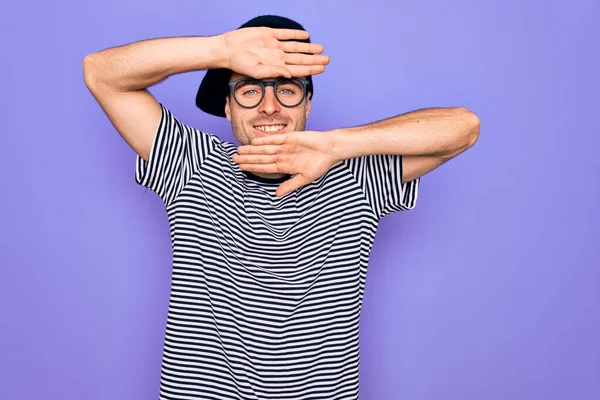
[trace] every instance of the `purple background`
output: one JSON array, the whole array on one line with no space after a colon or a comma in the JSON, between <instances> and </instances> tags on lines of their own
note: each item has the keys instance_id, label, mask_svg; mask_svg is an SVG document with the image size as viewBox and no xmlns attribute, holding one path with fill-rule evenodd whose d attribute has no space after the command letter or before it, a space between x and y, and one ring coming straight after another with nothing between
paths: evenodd
<instances>
[{"instance_id":1,"label":"purple background","mask_svg":"<svg viewBox=\"0 0 600 400\"><path fill-rule=\"evenodd\" d=\"M315 77L314 108L306 129L323 130L364 123L423 107L465 105L482 118L480 141L472 149L422 178L417 209L382 219L370 263L361 322L361 399L600 400L600 283L599 80L600 4L596 1L549 2L543 1L375 1L351 3L257 1L107 1L97 2L13 2L4 6L0 18L2 49L2 80L0 152L0 398L5 399L157 399L161 356L170 284L171 252L167 219L159 198L134 182L134 153L119 136L83 84L82 59L89 52L153 37L217 34L235 28L248 19L262 13L282 14L299 20L332 58L327 73ZM204 71L174 76L151 91L186 123L234 142L228 122L202 113L194 107L195 91Z\"/></svg>"}]
</instances>

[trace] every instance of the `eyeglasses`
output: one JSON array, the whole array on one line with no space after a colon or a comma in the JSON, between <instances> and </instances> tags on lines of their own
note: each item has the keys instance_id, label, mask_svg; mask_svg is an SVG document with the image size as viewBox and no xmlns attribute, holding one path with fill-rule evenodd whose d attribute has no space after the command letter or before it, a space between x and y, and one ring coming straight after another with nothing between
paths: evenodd
<instances>
[{"instance_id":1,"label":"eyeglasses","mask_svg":"<svg viewBox=\"0 0 600 400\"><path fill-rule=\"evenodd\" d=\"M264 98L267 86L272 86L276 98L281 105L289 108L298 106L305 99L309 80L300 78L281 78L277 80L264 81L251 78L243 78L229 83L231 94L238 105L244 108L253 108L258 106Z\"/></svg>"}]
</instances>

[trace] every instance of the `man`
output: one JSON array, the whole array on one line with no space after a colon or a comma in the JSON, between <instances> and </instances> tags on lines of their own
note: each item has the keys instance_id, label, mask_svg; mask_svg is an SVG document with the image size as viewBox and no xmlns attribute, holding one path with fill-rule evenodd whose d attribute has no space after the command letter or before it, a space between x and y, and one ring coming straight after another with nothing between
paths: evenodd
<instances>
[{"instance_id":1,"label":"man","mask_svg":"<svg viewBox=\"0 0 600 400\"><path fill-rule=\"evenodd\" d=\"M360 127L321 132L304 131L314 91L311 75L323 73L329 61L321 45L310 43L309 34L296 22L278 16L260 16L233 31L215 36L153 39L109 49L87 56L84 61L85 82L119 133L136 152L136 182L154 191L164 202L171 226L173 253L173 273L161 375L160 399L357 399L359 391L359 320L369 255L379 220L392 212L415 208L420 177L474 145L479 133L479 119L464 107L419 110ZM155 100L146 89L172 74L207 69L196 98L198 108L229 120L240 147L182 123L169 109Z\"/></svg>"}]
</instances>

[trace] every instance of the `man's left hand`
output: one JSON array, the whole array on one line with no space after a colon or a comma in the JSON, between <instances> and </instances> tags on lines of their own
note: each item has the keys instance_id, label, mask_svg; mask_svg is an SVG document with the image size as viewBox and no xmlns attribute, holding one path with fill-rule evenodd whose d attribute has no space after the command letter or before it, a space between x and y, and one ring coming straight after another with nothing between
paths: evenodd
<instances>
[{"instance_id":1,"label":"man's left hand","mask_svg":"<svg viewBox=\"0 0 600 400\"><path fill-rule=\"evenodd\" d=\"M238 146L238 155L233 156L232 160L239 164L240 169L248 171L267 173L281 173L290 174L295 176L281 184L275 194L280 197L316 180L327 172L338 161L334 154L335 147L334 137L326 132L308 131L296 131L251 139L251 144Z\"/></svg>"}]
</instances>

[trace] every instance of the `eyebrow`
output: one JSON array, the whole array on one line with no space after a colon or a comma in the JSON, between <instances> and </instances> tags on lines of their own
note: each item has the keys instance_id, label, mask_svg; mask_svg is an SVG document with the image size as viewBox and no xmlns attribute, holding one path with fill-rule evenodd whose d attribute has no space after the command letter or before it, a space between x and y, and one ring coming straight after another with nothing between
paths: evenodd
<instances>
[{"instance_id":1,"label":"eyebrow","mask_svg":"<svg viewBox=\"0 0 600 400\"><path fill-rule=\"evenodd\" d=\"M252 81L244 81L240 83L238 87L243 87L249 85L255 85L259 86L260 85L256 82Z\"/></svg>"}]
</instances>

